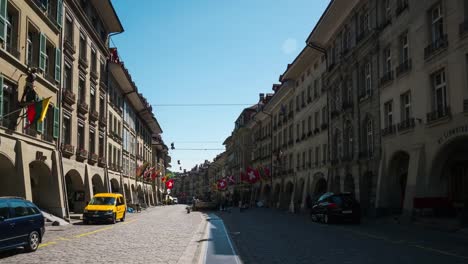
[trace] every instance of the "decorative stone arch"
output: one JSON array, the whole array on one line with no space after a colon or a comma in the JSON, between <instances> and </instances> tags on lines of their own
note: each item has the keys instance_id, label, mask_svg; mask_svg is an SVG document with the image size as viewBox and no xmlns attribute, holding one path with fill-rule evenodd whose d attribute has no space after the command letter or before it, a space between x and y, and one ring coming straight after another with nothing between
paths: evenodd
<instances>
[{"instance_id":1,"label":"decorative stone arch","mask_svg":"<svg viewBox=\"0 0 468 264\"><path fill-rule=\"evenodd\" d=\"M274 187L274 192L273 199L272 203L273 201L273 206L277 206L279 204L280 198L281 188L281 184L277 182Z\"/></svg>"},{"instance_id":2,"label":"decorative stone arch","mask_svg":"<svg viewBox=\"0 0 468 264\"><path fill-rule=\"evenodd\" d=\"M292 181L291 182L290 180L285 183L283 192L280 203L280 208L283 209L288 209L293 198L294 185Z\"/></svg>"},{"instance_id":3,"label":"decorative stone arch","mask_svg":"<svg viewBox=\"0 0 468 264\"><path fill-rule=\"evenodd\" d=\"M262 189L262 191L261 200L265 201L266 205L270 205L271 201L271 188L270 184L265 184Z\"/></svg>"},{"instance_id":4,"label":"decorative stone arch","mask_svg":"<svg viewBox=\"0 0 468 264\"><path fill-rule=\"evenodd\" d=\"M89 192L85 186L83 179L77 170L71 169L73 170L68 171L65 177L65 182L67 194L67 200L68 206L70 213L82 213L87 202L90 202L91 196Z\"/></svg>"},{"instance_id":5,"label":"decorative stone arch","mask_svg":"<svg viewBox=\"0 0 468 264\"><path fill-rule=\"evenodd\" d=\"M118 180L114 178L111 178L110 181L111 192L114 193L122 193L121 188L120 190L120 185Z\"/></svg>"},{"instance_id":6,"label":"decorative stone arch","mask_svg":"<svg viewBox=\"0 0 468 264\"><path fill-rule=\"evenodd\" d=\"M326 192L327 192L327 188L328 184L327 181L322 173L319 172L314 175L313 183L312 184L313 196L313 200L315 200L319 198L320 196Z\"/></svg>"},{"instance_id":7,"label":"decorative stone arch","mask_svg":"<svg viewBox=\"0 0 468 264\"><path fill-rule=\"evenodd\" d=\"M468 199L468 136L464 135L452 138L443 145L435 155L430 165L430 175L428 181L428 191L430 196L443 196L449 198L449 200L459 203L463 203L466 208Z\"/></svg>"},{"instance_id":8,"label":"decorative stone arch","mask_svg":"<svg viewBox=\"0 0 468 264\"><path fill-rule=\"evenodd\" d=\"M130 188L129 188L127 183L125 183L124 186L124 191L126 199L127 204L128 203L131 203L131 199L132 201L131 197Z\"/></svg>"},{"instance_id":9,"label":"decorative stone arch","mask_svg":"<svg viewBox=\"0 0 468 264\"><path fill-rule=\"evenodd\" d=\"M30 178L31 182L32 199L35 204L42 210L53 213L59 211L58 208L62 207L61 203L60 190L59 182L54 178L51 170L47 164L43 161L35 160L37 161L32 161L29 165Z\"/></svg>"},{"instance_id":10,"label":"decorative stone arch","mask_svg":"<svg viewBox=\"0 0 468 264\"><path fill-rule=\"evenodd\" d=\"M93 194L102 193L108 192L107 191L105 187L103 179L99 174L95 174L92 178L92 186Z\"/></svg>"},{"instance_id":11,"label":"decorative stone arch","mask_svg":"<svg viewBox=\"0 0 468 264\"><path fill-rule=\"evenodd\" d=\"M305 186L305 181L303 177L301 177L297 182L296 187L294 191L294 198L293 202L298 204L301 206L302 206L304 194Z\"/></svg>"},{"instance_id":12,"label":"decorative stone arch","mask_svg":"<svg viewBox=\"0 0 468 264\"><path fill-rule=\"evenodd\" d=\"M22 179L17 173L13 160L9 158L6 154L0 152L0 196L14 196L25 197L25 190L21 187L25 185L24 184Z\"/></svg>"}]
</instances>

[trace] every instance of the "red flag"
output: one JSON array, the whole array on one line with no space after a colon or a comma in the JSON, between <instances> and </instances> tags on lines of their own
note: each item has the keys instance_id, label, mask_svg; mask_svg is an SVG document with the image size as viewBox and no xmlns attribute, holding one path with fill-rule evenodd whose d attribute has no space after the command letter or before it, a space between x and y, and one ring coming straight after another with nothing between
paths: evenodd
<instances>
[{"instance_id":1,"label":"red flag","mask_svg":"<svg viewBox=\"0 0 468 264\"><path fill-rule=\"evenodd\" d=\"M153 168L153 170L151 174L152 181L153 180L155 180L158 176L160 172L160 170L156 170L156 168Z\"/></svg>"},{"instance_id":2,"label":"red flag","mask_svg":"<svg viewBox=\"0 0 468 264\"><path fill-rule=\"evenodd\" d=\"M221 179L217 181L217 187L219 190L223 190L226 189L227 185L227 183L226 179Z\"/></svg>"},{"instance_id":3,"label":"red flag","mask_svg":"<svg viewBox=\"0 0 468 264\"><path fill-rule=\"evenodd\" d=\"M166 184L166 188L168 189L172 189L174 184L174 180L172 179L168 180L167 180L165 184Z\"/></svg>"},{"instance_id":4,"label":"red flag","mask_svg":"<svg viewBox=\"0 0 468 264\"><path fill-rule=\"evenodd\" d=\"M229 185L234 184L235 184L235 181L233 175L232 175L228 177L228 184L231 184Z\"/></svg>"},{"instance_id":5,"label":"red flag","mask_svg":"<svg viewBox=\"0 0 468 264\"><path fill-rule=\"evenodd\" d=\"M249 167L247 170L247 181L252 184L257 182L260 178L260 176L258 170L255 170Z\"/></svg>"}]
</instances>

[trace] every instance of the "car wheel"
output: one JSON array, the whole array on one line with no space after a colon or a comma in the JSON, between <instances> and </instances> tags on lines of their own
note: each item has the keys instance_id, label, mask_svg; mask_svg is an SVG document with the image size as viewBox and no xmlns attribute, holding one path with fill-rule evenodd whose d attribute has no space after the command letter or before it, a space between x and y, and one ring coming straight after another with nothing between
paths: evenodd
<instances>
[{"instance_id":1,"label":"car wheel","mask_svg":"<svg viewBox=\"0 0 468 264\"><path fill-rule=\"evenodd\" d=\"M112 220L112 224L116 224L117 219L116 218L116 213L114 213Z\"/></svg>"},{"instance_id":2,"label":"car wheel","mask_svg":"<svg viewBox=\"0 0 468 264\"><path fill-rule=\"evenodd\" d=\"M121 219L121 222L124 222L125 220L125 218L126 214L124 213Z\"/></svg>"},{"instance_id":3,"label":"car wheel","mask_svg":"<svg viewBox=\"0 0 468 264\"><path fill-rule=\"evenodd\" d=\"M27 246L26 244L25 249L28 252L33 252L37 250L39 246L40 242L40 235L37 231L33 231L29 234Z\"/></svg>"}]
</instances>

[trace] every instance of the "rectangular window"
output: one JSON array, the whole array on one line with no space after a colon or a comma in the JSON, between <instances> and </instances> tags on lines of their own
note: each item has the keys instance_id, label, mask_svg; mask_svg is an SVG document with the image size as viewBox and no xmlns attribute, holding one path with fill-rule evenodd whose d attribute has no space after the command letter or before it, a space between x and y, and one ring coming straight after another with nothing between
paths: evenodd
<instances>
[{"instance_id":1,"label":"rectangular window","mask_svg":"<svg viewBox=\"0 0 468 264\"><path fill-rule=\"evenodd\" d=\"M90 109L92 112L96 111L96 96L95 87L91 86L90 91Z\"/></svg>"},{"instance_id":2,"label":"rectangular window","mask_svg":"<svg viewBox=\"0 0 468 264\"><path fill-rule=\"evenodd\" d=\"M66 144L70 145L71 143L71 120L70 116L64 115L63 119L62 130L63 135L62 140L64 144Z\"/></svg>"},{"instance_id":3,"label":"rectangular window","mask_svg":"<svg viewBox=\"0 0 468 264\"><path fill-rule=\"evenodd\" d=\"M322 160L323 164L325 164L327 160L327 144L323 144L322 147Z\"/></svg>"},{"instance_id":4,"label":"rectangular window","mask_svg":"<svg viewBox=\"0 0 468 264\"><path fill-rule=\"evenodd\" d=\"M87 61L86 58L87 46L86 39L83 33L80 32L79 50L79 55L81 60Z\"/></svg>"},{"instance_id":5,"label":"rectangular window","mask_svg":"<svg viewBox=\"0 0 468 264\"><path fill-rule=\"evenodd\" d=\"M85 103L86 101L86 94L85 81L84 79L80 77L79 81L78 94L78 103L81 104Z\"/></svg>"},{"instance_id":6,"label":"rectangular window","mask_svg":"<svg viewBox=\"0 0 468 264\"><path fill-rule=\"evenodd\" d=\"M385 115L384 120L385 124L385 128L391 127L393 124L393 101L389 101L384 104L384 113Z\"/></svg>"},{"instance_id":7,"label":"rectangular window","mask_svg":"<svg viewBox=\"0 0 468 264\"><path fill-rule=\"evenodd\" d=\"M444 22L442 9L442 5L440 3L431 9L431 26L432 42L434 42L440 39L444 36Z\"/></svg>"},{"instance_id":8,"label":"rectangular window","mask_svg":"<svg viewBox=\"0 0 468 264\"><path fill-rule=\"evenodd\" d=\"M442 69L432 75L433 93L433 108L436 112L441 113L445 113L445 111L448 105L447 98L447 91L446 82L445 69Z\"/></svg>"},{"instance_id":9,"label":"rectangular window","mask_svg":"<svg viewBox=\"0 0 468 264\"><path fill-rule=\"evenodd\" d=\"M74 30L73 21L67 14L64 29L64 35L65 41L71 43L69 44L73 45L73 32Z\"/></svg>"},{"instance_id":10,"label":"rectangular window","mask_svg":"<svg viewBox=\"0 0 468 264\"><path fill-rule=\"evenodd\" d=\"M85 141L84 126L83 124L78 124L78 131L77 136L78 146L79 150L84 149L85 149L85 144L84 146Z\"/></svg>"},{"instance_id":11,"label":"rectangular window","mask_svg":"<svg viewBox=\"0 0 468 264\"><path fill-rule=\"evenodd\" d=\"M406 93L401 95L401 121L408 121L411 117L411 96L410 92L408 92Z\"/></svg>"},{"instance_id":12,"label":"rectangular window","mask_svg":"<svg viewBox=\"0 0 468 264\"><path fill-rule=\"evenodd\" d=\"M409 48L408 39L408 35L409 34L405 33L400 36L400 63L403 63L408 61L409 59Z\"/></svg>"},{"instance_id":13,"label":"rectangular window","mask_svg":"<svg viewBox=\"0 0 468 264\"><path fill-rule=\"evenodd\" d=\"M391 55L391 51L390 47L389 47L384 50L384 57L385 61L384 66L384 73L386 74L390 72L392 68Z\"/></svg>"},{"instance_id":14,"label":"rectangular window","mask_svg":"<svg viewBox=\"0 0 468 264\"><path fill-rule=\"evenodd\" d=\"M91 130L90 128L89 135L89 153L95 154L95 134L94 130Z\"/></svg>"},{"instance_id":15,"label":"rectangular window","mask_svg":"<svg viewBox=\"0 0 468 264\"><path fill-rule=\"evenodd\" d=\"M91 50L91 72L96 73L97 73L97 62L96 51L93 47Z\"/></svg>"}]
</instances>

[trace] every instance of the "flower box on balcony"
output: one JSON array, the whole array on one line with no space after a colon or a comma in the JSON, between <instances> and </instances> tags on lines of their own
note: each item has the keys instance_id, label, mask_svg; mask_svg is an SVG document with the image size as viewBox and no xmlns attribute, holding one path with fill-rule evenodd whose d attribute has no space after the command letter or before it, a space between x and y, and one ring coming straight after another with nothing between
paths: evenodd
<instances>
[{"instance_id":1,"label":"flower box on balcony","mask_svg":"<svg viewBox=\"0 0 468 264\"><path fill-rule=\"evenodd\" d=\"M410 70L412 66L411 61L411 59L407 59L399 65L397 66L396 71L396 75L399 76L406 72Z\"/></svg>"},{"instance_id":2,"label":"flower box on balcony","mask_svg":"<svg viewBox=\"0 0 468 264\"><path fill-rule=\"evenodd\" d=\"M88 151L84 149L77 149L76 156L77 156L77 160L81 160L80 161L84 160L88 158Z\"/></svg>"},{"instance_id":3,"label":"flower box on balcony","mask_svg":"<svg viewBox=\"0 0 468 264\"><path fill-rule=\"evenodd\" d=\"M98 166L105 168L106 166L106 161L105 157L99 157L98 160Z\"/></svg>"},{"instance_id":4,"label":"flower box on balcony","mask_svg":"<svg viewBox=\"0 0 468 264\"><path fill-rule=\"evenodd\" d=\"M86 70L87 69L89 65L87 59L82 57L80 57L79 60L79 65L82 69Z\"/></svg>"},{"instance_id":5,"label":"flower box on balcony","mask_svg":"<svg viewBox=\"0 0 468 264\"><path fill-rule=\"evenodd\" d=\"M90 115L89 114L90 121L94 121L98 120L99 116L99 113L95 110L91 110Z\"/></svg>"},{"instance_id":6,"label":"flower box on balcony","mask_svg":"<svg viewBox=\"0 0 468 264\"><path fill-rule=\"evenodd\" d=\"M94 153L90 153L88 158L88 162L91 164L93 164L97 163L99 158L98 159L98 155Z\"/></svg>"},{"instance_id":7,"label":"flower box on balcony","mask_svg":"<svg viewBox=\"0 0 468 264\"><path fill-rule=\"evenodd\" d=\"M440 51L448 47L448 38L446 33L445 35L443 35L439 38L430 43L424 50L424 59L428 59Z\"/></svg>"},{"instance_id":8,"label":"flower box on balcony","mask_svg":"<svg viewBox=\"0 0 468 264\"><path fill-rule=\"evenodd\" d=\"M444 108L438 109L432 112L427 113L427 121L428 123L433 122L446 117L450 117L451 115L451 111L450 107L446 107Z\"/></svg>"},{"instance_id":9,"label":"flower box on balcony","mask_svg":"<svg viewBox=\"0 0 468 264\"><path fill-rule=\"evenodd\" d=\"M63 101L68 104L70 105L74 105L76 102L76 95L69 89L64 89L63 92Z\"/></svg>"},{"instance_id":10,"label":"flower box on balcony","mask_svg":"<svg viewBox=\"0 0 468 264\"><path fill-rule=\"evenodd\" d=\"M407 130L413 128L415 125L415 120L414 118L410 118L408 119L403 121L399 123L398 123L397 127L399 132Z\"/></svg>"},{"instance_id":11,"label":"flower box on balcony","mask_svg":"<svg viewBox=\"0 0 468 264\"><path fill-rule=\"evenodd\" d=\"M74 45L72 40L66 37L65 36L64 43L65 52L67 52L71 55L74 55L76 52L76 46Z\"/></svg>"},{"instance_id":12,"label":"flower box on balcony","mask_svg":"<svg viewBox=\"0 0 468 264\"><path fill-rule=\"evenodd\" d=\"M82 114L87 114L88 112L88 105L84 102L80 102L78 106L78 111Z\"/></svg>"},{"instance_id":13,"label":"flower box on balcony","mask_svg":"<svg viewBox=\"0 0 468 264\"><path fill-rule=\"evenodd\" d=\"M69 157L73 156L74 152L74 146L69 144L66 144L62 145L62 150L63 156L68 157Z\"/></svg>"},{"instance_id":14,"label":"flower box on balcony","mask_svg":"<svg viewBox=\"0 0 468 264\"><path fill-rule=\"evenodd\" d=\"M107 125L107 119L105 115L101 115L99 118L99 125L102 127L106 127Z\"/></svg>"}]
</instances>

